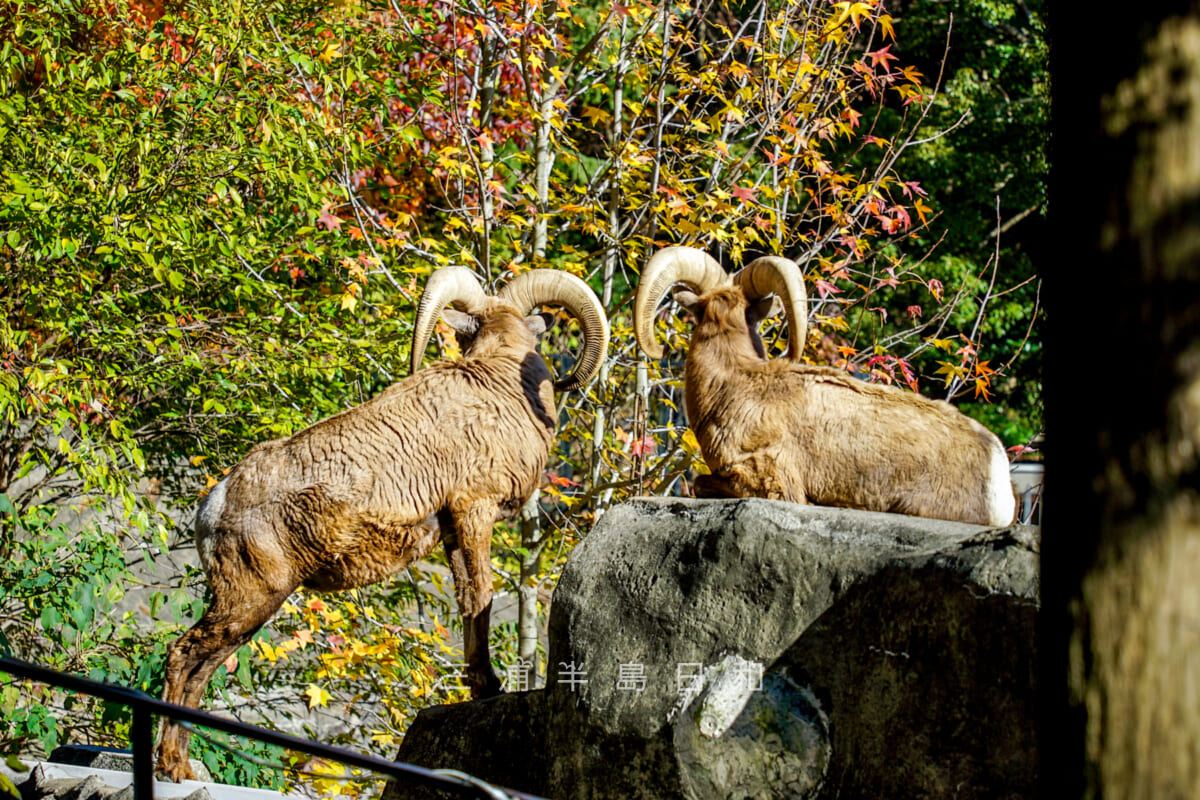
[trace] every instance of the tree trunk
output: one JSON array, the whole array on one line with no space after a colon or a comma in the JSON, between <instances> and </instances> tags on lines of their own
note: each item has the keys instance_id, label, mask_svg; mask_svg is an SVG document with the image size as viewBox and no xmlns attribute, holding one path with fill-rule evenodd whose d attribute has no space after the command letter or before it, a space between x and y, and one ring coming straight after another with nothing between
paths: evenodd
<instances>
[{"instance_id":1,"label":"tree trunk","mask_svg":"<svg viewBox=\"0 0 1200 800\"><path fill-rule=\"evenodd\" d=\"M539 641L538 596L541 555L545 545L545 538L539 523L540 503L540 490L534 492L522 509L520 516L520 525L523 553L520 560L518 595L518 659L529 666L529 688L533 688L538 682L540 672L537 657L537 648Z\"/></svg>"},{"instance_id":2,"label":"tree trunk","mask_svg":"<svg viewBox=\"0 0 1200 800\"><path fill-rule=\"evenodd\" d=\"M1091 36L1079 7L1060 4L1052 18L1055 137L1051 214L1059 250L1045 275L1055 322L1047 367L1050 506L1044 517L1044 698L1043 742L1068 743L1065 758L1043 759L1046 797L1200 798L1200 447L1200 15L1187 3L1147 3L1125 8L1115 33L1111 17Z\"/></svg>"}]
</instances>

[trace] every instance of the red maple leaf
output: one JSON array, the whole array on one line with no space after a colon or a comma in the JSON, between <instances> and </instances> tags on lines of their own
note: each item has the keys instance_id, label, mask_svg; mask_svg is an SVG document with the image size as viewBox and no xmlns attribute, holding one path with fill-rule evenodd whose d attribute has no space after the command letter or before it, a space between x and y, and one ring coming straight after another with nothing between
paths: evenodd
<instances>
[{"instance_id":1,"label":"red maple leaf","mask_svg":"<svg viewBox=\"0 0 1200 800\"><path fill-rule=\"evenodd\" d=\"M822 279L818 279L815 283L815 286L821 299L826 299L831 294L841 293L843 291L831 283Z\"/></svg>"},{"instance_id":2,"label":"red maple leaf","mask_svg":"<svg viewBox=\"0 0 1200 800\"><path fill-rule=\"evenodd\" d=\"M875 215L875 217L880 223L885 232L892 234L897 233L901 228L901 224L900 220L891 217L880 215Z\"/></svg>"},{"instance_id":3,"label":"red maple leaf","mask_svg":"<svg viewBox=\"0 0 1200 800\"><path fill-rule=\"evenodd\" d=\"M343 221L342 219L331 213L330 205L326 204L322 209L321 213L317 220L317 224L323 227L327 230L336 230L340 231Z\"/></svg>"},{"instance_id":4,"label":"red maple leaf","mask_svg":"<svg viewBox=\"0 0 1200 800\"><path fill-rule=\"evenodd\" d=\"M896 56L890 53L890 44L874 52L868 52L864 55L870 60L873 67L878 67L881 63L886 71L890 69L889 60L899 60Z\"/></svg>"},{"instance_id":5,"label":"red maple leaf","mask_svg":"<svg viewBox=\"0 0 1200 800\"><path fill-rule=\"evenodd\" d=\"M636 458L643 457L647 454L653 452L655 448L655 444L652 437L648 436L641 439L631 441L631 455Z\"/></svg>"},{"instance_id":6,"label":"red maple leaf","mask_svg":"<svg viewBox=\"0 0 1200 800\"><path fill-rule=\"evenodd\" d=\"M735 197L745 202L756 202L756 190L751 187L737 187L732 190L731 194Z\"/></svg>"}]
</instances>

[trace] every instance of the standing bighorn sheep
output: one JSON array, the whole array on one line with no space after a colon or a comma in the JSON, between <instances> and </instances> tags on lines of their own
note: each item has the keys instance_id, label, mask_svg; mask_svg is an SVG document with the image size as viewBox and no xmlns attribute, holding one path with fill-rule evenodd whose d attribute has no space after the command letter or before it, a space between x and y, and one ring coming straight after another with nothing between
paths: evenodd
<instances>
[{"instance_id":1,"label":"standing bighorn sheep","mask_svg":"<svg viewBox=\"0 0 1200 800\"><path fill-rule=\"evenodd\" d=\"M661 358L664 348L655 340L654 319L658 304L673 284L687 286L673 296L697 317L685 365L685 399L688 418L711 474L697 480L696 493L701 496L758 497L898 513L991 525L1008 525L1014 520L1015 502L1004 447L994 434L950 405L893 387L866 383L834 368L805 365L800 362L808 322L803 276L794 261L772 256L757 259L732 278L705 252L689 247L668 247L655 254L643 270L635 302L635 333L640 347L652 358ZM757 327L781 299L789 327L789 358L767 360Z\"/></svg>"},{"instance_id":2,"label":"standing bighorn sheep","mask_svg":"<svg viewBox=\"0 0 1200 800\"><path fill-rule=\"evenodd\" d=\"M322 421L290 437L259 444L206 496L198 511L195 528L197 547L213 597L203 617L168 649L163 699L196 708L216 667L253 636L298 585L329 592L375 583L424 556L442 539L450 564L463 625L467 677L474 697L498 694L501 685L489 661L488 636L492 583L489 545L494 521L514 514L538 487L557 425L553 389L574 390L592 377L606 354L609 335L606 317L596 296L580 278L547 269L522 273L489 298L469 269L448 266L431 275L414 321L412 374L363 404ZM585 344L574 373L551 386L551 374L537 351L537 337L549 325L549 315L525 316L542 304L561 305L580 320ZM187 758L188 732L165 721L158 749L157 773L173 780L192 777ZM439 362L417 371L439 314L456 329L464 348L461 360Z\"/></svg>"}]
</instances>

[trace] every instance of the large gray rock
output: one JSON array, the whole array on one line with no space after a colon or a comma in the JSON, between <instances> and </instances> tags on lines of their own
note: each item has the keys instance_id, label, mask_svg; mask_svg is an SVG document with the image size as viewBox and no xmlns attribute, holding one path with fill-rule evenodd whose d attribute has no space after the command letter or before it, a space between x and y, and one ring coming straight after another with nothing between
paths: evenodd
<instances>
[{"instance_id":1,"label":"large gray rock","mask_svg":"<svg viewBox=\"0 0 1200 800\"><path fill-rule=\"evenodd\" d=\"M613 508L574 551L555 592L550 622L550 675L545 692L433 710L420 714L397 757L427 766L452 767L522 790L555 798L775 798L1031 797L1036 793L1034 649L1038 591L1037 529L1020 526L1002 530L894 515L804 506L761 500L717 501L646 499ZM425 723L436 716L438 735Z\"/></svg>"},{"instance_id":2,"label":"large gray rock","mask_svg":"<svg viewBox=\"0 0 1200 800\"><path fill-rule=\"evenodd\" d=\"M410 727L395 760L432 769L451 769L486 780L492 785L537 793L545 791L545 748L547 718L542 690L507 694L480 701L435 706L421 711ZM381 800L451 800L462 795L407 782L390 781Z\"/></svg>"}]
</instances>

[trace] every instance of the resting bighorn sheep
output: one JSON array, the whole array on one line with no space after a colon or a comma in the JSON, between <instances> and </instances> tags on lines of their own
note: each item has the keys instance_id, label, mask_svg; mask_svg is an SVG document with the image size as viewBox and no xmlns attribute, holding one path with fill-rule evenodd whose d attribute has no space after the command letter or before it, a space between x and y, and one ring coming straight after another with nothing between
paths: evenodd
<instances>
[{"instance_id":1,"label":"resting bighorn sheep","mask_svg":"<svg viewBox=\"0 0 1200 800\"><path fill-rule=\"evenodd\" d=\"M673 284L686 286L673 296L697 317L685 365L685 399L688 418L711 474L696 481L699 496L760 497L922 516L997 526L1013 522L1015 503L1004 447L994 434L950 405L893 387L862 382L837 369L800 363L807 325L806 297L800 268L791 260L770 256L757 259L732 278L705 252L689 247L668 247L655 254L643 270L635 301L635 332L640 348L652 358L661 358L664 348L655 340L654 319L658 304ZM789 333L789 358L767 360L757 329L760 321L774 311L773 300L786 310Z\"/></svg>"},{"instance_id":2,"label":"resting bighorn sheep","mask_svg":"<svg viewBox=\"0 0 1200 800\"><path fill-rule=\"evenodd\" d=\"M463 624L467 679L474 697L498 694L501 686L489 660L488 635L492 588L490 542L494 522L515 513L538 487L557 425L553 391L576 389L593 376L608 350L608 323L597 297L581 279L560 271L535 270L519 275L490 298L468 269L448 266L430 276L414 322L412 373L368 402L324 420L292 436L258 445L203 499L195 522L196 543L213 596L200 620L168 649L163 700L196 708L215 669L263 625L298 585L329 592L375 583L425 555L442 539L448 556ZM585 343L574 373L552 385L550 372L537 351L537 336L548 328L550 315L525 316L542 304L563 306L580 321ZM188 733L165 721L158 749L157 773L173 780L192 777L186 758ZM417 371L439 314L456 329L464 348L461 360L439 362Z\"/></svg>"}]
</instances>

